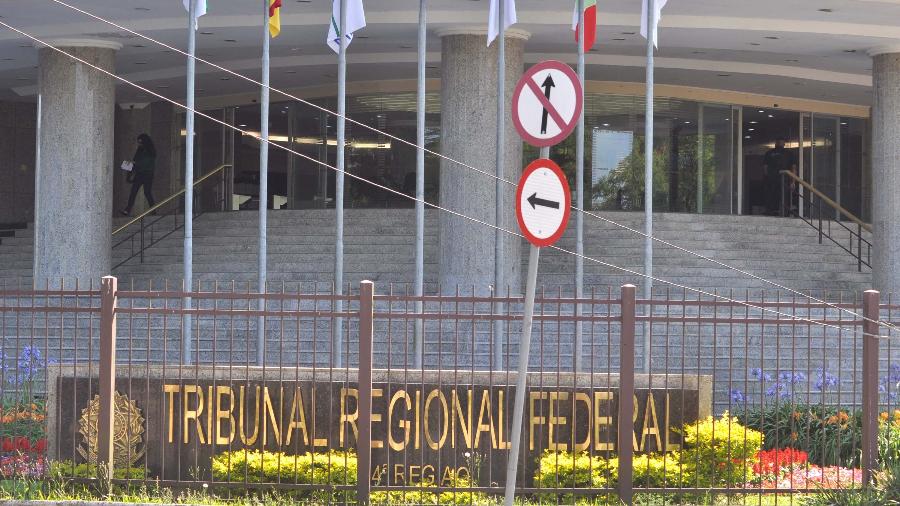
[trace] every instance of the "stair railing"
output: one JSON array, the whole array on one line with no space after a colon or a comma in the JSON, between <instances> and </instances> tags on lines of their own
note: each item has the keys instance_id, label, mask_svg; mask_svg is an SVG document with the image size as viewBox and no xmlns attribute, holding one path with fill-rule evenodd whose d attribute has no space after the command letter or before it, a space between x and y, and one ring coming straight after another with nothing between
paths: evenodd
<instances>
[{"instance_id":1,"label":"stair railing","mask_svg":"<svg viewBox=\"0 0 900 506\"><path fill-rule=\"evenodd\" d=\"M782 170L782 215L797 216L818 231L818 243L823 243L825 237L857 259L858 271L862 271L863 266L871 268L872 243L863 237L863 231L872 232L872 227L828 197L809 183L803 180L791 171ZM849 241L835 237L835 233L842 230L848 233ZM840 215L853 225L848 226L846 222L835 217ZM790 192L783 191L788 186L794 186ZM809 194L799 191L800 187L808 190ZM785 202L788 195L791 201ZM795 198L798 205L794 206ZM804 212L800 212L801 205Z\"/></svg>"},{"instance_id":2,"label":"stair railing","mask_svg":"<svg viewBox=\"0 0 900 506\"><path fill-rule=\"evenodd\" d=\"M122 236L112 247L113 252L127 244L130 248L128 256L113 266L113 270L138 256L140 263L144 263L145 251L175 232L183 228L184 224L183 209L180 202L186 191L185 187L169 196L114 230L112 234L115 241L116 236ZM193 186L197 187L218 175L215 206L224 211L227 207L227 169L233 168L231 164L222 164L194 181ZM200 194L193 192L195 203L193 217L198 217L205 212L203 206L195 205ZM158 211L167 206L175 202L174 212L166 214ZM128 230L137 225L136 229Z\"/></svg>"}]
</instances>

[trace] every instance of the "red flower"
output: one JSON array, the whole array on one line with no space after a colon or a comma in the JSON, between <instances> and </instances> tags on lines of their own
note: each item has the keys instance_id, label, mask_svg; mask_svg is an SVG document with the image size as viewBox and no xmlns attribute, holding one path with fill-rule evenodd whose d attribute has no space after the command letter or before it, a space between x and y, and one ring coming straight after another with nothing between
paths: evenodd
<instances>
[{"instance_id":1,"label":"red flower","mask_svg":"<svg viewBox=\"0 0 900 506\"><path fill-rule=\"evenodd\" d=\"M15 444L11 438L5 437L0 444L0 448L5 452L11 452L16 450Z\"/></svg>"},{"instance_id":2,"label":"red flower","mask_svg":"<svg viewBox=\"0 0 900 506\"><path fill-rule=\"evenodd\" d=\"M803 466L807 463L808 457L807 453L803 451L790 448L784 448L782 449L774 449L766 451L761 451L757 453L758 463L754 464L753 470L756 475L760 475L775 476L780 474L782 470L789 471L794 468Z\"/></svg>"},{"instance_id":3,"label":"red flower","mask_svg":"<svg viewBox=\"0 0 900 506\"><path fill-rule=\"evenodd\" d=\"M31 450L31 446L30 442L28 438L23 436L19 436L14 439L15 449L21 452L27 452Z\"/></svg>"},{"instance_id":4,"label":"red flower","mask_svg":"<svg viewBox=\"0 0 900 506\"><path fill-rule=\"evenodd\" d=\"M42 453L46 451L47 447L47 438L41 438L34 442L31 448L32 451L38 453Z\"/></svg>"}]
</instances>

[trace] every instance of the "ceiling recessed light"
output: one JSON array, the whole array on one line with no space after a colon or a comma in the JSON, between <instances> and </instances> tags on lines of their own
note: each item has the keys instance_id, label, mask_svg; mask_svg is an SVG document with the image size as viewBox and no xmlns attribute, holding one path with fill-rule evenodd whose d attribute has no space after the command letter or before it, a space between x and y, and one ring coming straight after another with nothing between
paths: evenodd
<instances>
[{"instance_id":1,"label":"ceiling recessed light","mask_svg":"<svg viewBox=\"0 0 900 506\"><path fill-rule=\"evenodd\" d=\"M140 44L134 44L130 46L134 48L144 48L147 46Z\"/></svg>"},{"instance_id":2,"label":"ceiling recessed light","mask_svg":"<svg viewBox=\"0 0 900 506\"><path fill-rule=\"evenodd\" d=\"M425 67L428 69L436 69L440 67L433 65L429 65Z\"/></svg>"},{"instance_id":3,"label":"ceiling recessed light","mask_svg":"<svg viewBox=\"0 0 900 506\"><path fill-rule=\"evenodd\" d=\"M717 76L722 77L730 77L731 75L732 74L723 73L719 73L721 74L717 74Z\"/></svg>"},{"instance_id":4,"label":"ceiling recessed light","mask_svg":"<svg viewBox=\"0 0 900 506\"><path fill-rule=\"evenodd\" d=\"M614 38L611 40L618 41L624 41L628 39L623 38Z\"/></svg>"},{"instance_id":5,"label":"ceiling recessed light","mask_svg":"<svg viewBox=\"0 0 900 506\"><path fill-rule=\"evenodd\" d=\"M858 51L855 49L846 49L842 52L849 53L855 53Z\"/></svg>"},{"instance_id":6,"label":"ceiling recessed light","mask_svg":"<svg viewBox=\"0 0 900 506\"><path fill-rule=\"evenodd\" d=\"M775 116L771 114L770 115L769 113L768 118L774 118Z\"/></svg>"},{"instance_id":7,"label":"ceiling recessed light","mask_svg":"<svg viewBox=\"0 0 900 506\"><path fill-rule=\"evenodd\" d=\"M23 48L29 48L34 47L30 44L19 44L18 47Z\"/></svg>"},{"instance_id":8,"label":"ceiling recessed light","mask_svg":"<svg viewBox=\"0 0 900 506\"><path fill-rule=\"evenodd\" d=\"M17 77L16 80L19 81L26 81L30 79L27 77Z\"/></svg>"},{"instance_id":9,"label":"ceiling recessed light","mask_svg":"<svg viewBox=\"0 0 900 506\"><path fill-rule=\"evenodd\" d=\"M293 51L300 51L300 48L298 47L294 47L289 50Z\"/></svg>"},{"instance_id":10,"label":"ceiling recessed light","mask_svg":"<svg viewBox=\"0 0 900 506\"><path fill-rule=\"evenodd\" d=\"M797 59L786 59L785 62L796 63L800 61Z\"/></svg>"},{"instance_id":11,"label":"ceiling recessed light","mask_svg":"<svg viewBox=\"0 0 900 506\"><path fill-rule=\"evenodd\" d=\"M14 58L6 57L7 58L2 58L2 61L12 61L16 60Z\"/></svg>"},{"instance_id":12,"label":"ceiling recessed light","mask_svg":"<svg viewBox=\"0 0 900 506\"><path fill-rule=\"evenodd\" d=\"M750 124L758 124L758 121L752 120L754 121L750 121Z\"/></svg>"},{"instance_id":13,"label":"ceiling recessed light","mask_svg":"<svg viewBox=\"0 0 900 506\"><path fill-rule=\"evenodd\" d=\"M611 125L608 123L603 123L602 126L604 127L608 127Z\"/></svg>"},{"instance_id":14,"label":"ceiling recessed light","mask_svg":"<svg viewBox=\"0 0 900 506\"><path fill-rule=\"evenodd\" d=\"M747 139L751 139L751 137L752 136L748 135L743 138Z\"/></svg>"},{"instance_id":15,"label":"ceiling recessed light","mask_svg":"<svg viewBox=\"0 0 900 506\"><path fill-rule=\"evenodd\" d=\"M780 38L776 36L766 36L763 38L770 40L777 40Z\"/></svg>"},{"instance_id":16,"label":"ceiling recessed light","mask_svg":"<svg viewBox=\"0 0 900 506\"><path fill-rule=\"evenodd\" d=\"M846 122L841 122L842 127L843 126L847 126L849 124Z\"/></svg>"},{"instance_id":17,"label":"ceiling recessed light","mask_svg":"<svg viewBox=\"0 0 900 506\"><path fill-rule=\"evenodd\" d=\"M230 79L230 77L222 77L221 76L220 81L229 81Z\"/></svg>"},{"instance_id":18,"label":"ceiling recessed light","mask_svg":"<svg viewBox=\"0 0 900 506\"><path fill-rule=\"evenodd\" d=\"M150 8L144 7L135 7L134 10L138 11L142 11L147 12L145 11L150 11Z\"/></svg>"},{"instance_id":19,"label":"ceiling recessed light","mask_svg":"<svg viewBox=\"0 0 900 506\"><path fill-rule=\"evenodd\" d=\"M201 31L200 34L203 35L211 35L215 33L211 31L210 31Z\"/></svg>"},{"instance_id":20,"label":"ceiling recessed light","mask_svg":"<svg viewBox=\"0 0 900 506\"><path fill-rule=\"evenodd\" d=\"M634 35L637 33L632 31L628 31L626 32L621 32L622 35Z\"/></svg>"},{"instance_id":21,"label":"ceiling recessed light","mask_svg":"<svg viewBox=\"0 0 900 506\"><path fill-rule=\"evenodd\" d=\"M747 130L751 132L755 131L755 129L753 128L748 128Z\"/></svg>"},{"instance_id":22,"label":"ceiling recessed light","mask_svg":"<svg viewBox=\"0 0 900 506\"><path fill-rule=\"evenodd\" d=\"M361 39L368 39L371 38L367 35L354 35L354 38Z\"/></svg>"},{"instance_id":23,"label":"ceiling recessed light","mask_svg":"<svg viewBox=\"0 0 900 506\"><path fill-rule=\"evenodd\" d=\"M694 50L696 51L692 51L692 54L705 54L705 51L699 50Z\"/></svg>"},{"instance_id":24,"label":"ceiling recessed light","mask_svg":"<svg viewBox=\"0 0 900 506\"><path fill-rule=\"evenodd\" d=\"M828 13L832 13L833 11L833 9L829 8L822 8L818 9L819 12Z\"/></svg>"},{"instance_id":25,"label":"ceiling recessed light","mask_svg":"<svg viewBox=\"0 0 900 506\"><path fill-rule=\"evenodd\" d=\"M405 49L410 49L414 46L408 45L401 45L398 47Z\"/></svg>"},{"instance_id":26,"label":"ceiling recessed light","mask_svg":"<svg viewBox=\"0 0 900 506\"><path fill-rule=\"evenodd\" d=\"M689 121L684 121L684 124L691 124L691 122Z\"/></svg>"},{"instance_id":27,"label":"ceiling recessed light","mask_svg":"<svg viewBox=\"0 0 900 506\"><path fill-rule=\"evenodd\" d=\"M157 88L164 89L166 89L170 87L169 85L158 85Z\"/></svg>"},{"instance_id":28,"label":"ceiling recessed light","mask_svg":"<svg viewBox=\"0 0 900 506\"><path fill-rule=\"evenodd\" d=\"M295 74L298 72L295 70L289 70L285 72L288 74Z\"/></svg>"},{"instance_id":29,"label":"ceiling recessed light","mask_svg":"<svg viewBox=\"0 0 900 506\"><path fill-rule=\"evenodd\" d=\"M234 39L224 39L224 42L228 42L231 43L238 42Z\"/></svg>"},{"instance_id":30,"label":"ceiling recessed light","mask_svg":"<svg viewBox=\"0 0 900 506\"><path fill-rule=\"evenodd\" d=\"M754 46L759 46L762 44L754 42L750 42L749 45Z\"/></svg>"},{"instance_id":31,"label":"ceiling recessed light","mask_svg":"<svg viewBox=\"0 0 900 506\"><path fill-rule=\"evenodd\" d=\"M765 110L758 110L759 113L765 113Z\"/></svg>"},{"instance_id":32,"label":"ceiling recessed light","mask_svg":"<svg viewBox=\"0 0 900 506\"><path fill-rule=\"evenodd\" d=\"M248 125L244 124L240 124L237 126L241 127L245 127Z\"/></svg>"}]
</instances>

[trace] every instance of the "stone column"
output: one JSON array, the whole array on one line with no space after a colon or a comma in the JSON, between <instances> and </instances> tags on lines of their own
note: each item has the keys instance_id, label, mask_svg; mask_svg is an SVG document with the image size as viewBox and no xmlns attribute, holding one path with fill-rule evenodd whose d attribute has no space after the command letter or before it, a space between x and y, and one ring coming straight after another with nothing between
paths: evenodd
<instances>
[{"instance_id":1,"label":"stone column","mask_svg":"<svg viewBox=\"0 0 900 506\"><path fill-rule=\"evenodd\" d=\"M113 79L99 71L48 48L40 48L39 53L39 76L38 89L42 99L40 146L41 163L36 176L34 283L41 287L48 281L57 286L63 277L67 286L77 280L83 288L92 282L98 288L100 277L111 273L111 218L112 214L115 83ZM114 71L115 53L121 46L117 43L89 40L68 40L51 42L69 53L106 70Z\"/></svg>"},{"instance_id":2,"label":"stone column","mask_svg":"<svg viewBox=\"0 0 900 506\"><path fill-rule=\"evenodd\" d=\"M900 192L900 132L896 125L900 112L900 46L891 51L887 48L869 52L873 56L872 158L872 216L874 243L873 248L873 277L875 288L887 293L900 294Z\"/></svg>"},{"instance_id":3,"label":"stone column","mask_svg":"<svg viewBox=\"0 0 900 506\"><path fill-rule=\"evenodd\" d=\"M497 42L486 47L486 32L469 30L453 30L440 33L442 42L441 96L441 151L444 155L491 174L495 174L497 96ZM440 241L439 280L445 293L455 291L457 285L467 294L474 284L477 293L485 294L494 281L495 233L492 228L446 213L440 213L439 226ZM440 206L491 224L495 224L495 179L443 159L440 166ZM522 144L509 115L511 98L516 83L524 70L524 47L528 34L518 30L508 30L506 40L506 82L505 155L504 178L516 182L522 170ZM515 294L520 287L522 239L504 233L503 246L504 267L503 278ZM504 185L503 207L508 210L499 225L508 230L517 230L514 208L514 186ZM499 289L505 293L505 285Z\"/></svg>"}]
</instances>

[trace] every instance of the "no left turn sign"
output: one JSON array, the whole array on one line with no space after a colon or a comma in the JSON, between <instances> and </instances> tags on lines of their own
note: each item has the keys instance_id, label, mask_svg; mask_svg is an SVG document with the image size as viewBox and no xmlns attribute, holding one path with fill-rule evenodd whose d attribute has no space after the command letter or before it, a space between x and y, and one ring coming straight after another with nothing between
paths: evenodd
<instances>
[{"instance_id":1,"label":"no left turn sign","mask_svg":"<svg viewBox=\"0 0 900 506\"><path fill-rule=\"evenodd\" d=\"M547 247L556 242L563 234L570 215L571 197L568 182L563 172L556 163L548 159L537 159L526 167L518 184L516 198L516 213L519 226L524 236L536 247Z\"/></svg>"},{"instance_id":2,"label":"no left turn sign","mask_svg":"<svg viewBox=\"0 0 900 506\"><path fill-rule=\"evenodd\" d=\"M521 137L528 143L538 147L546 147L559 143L572 132L576 125L583 107L583 90L577 75L567 64L558 61L550 60L539 63L527 70L519 81L513 94L512 109L513 122Z\"/></svg>"}]
</instances>

